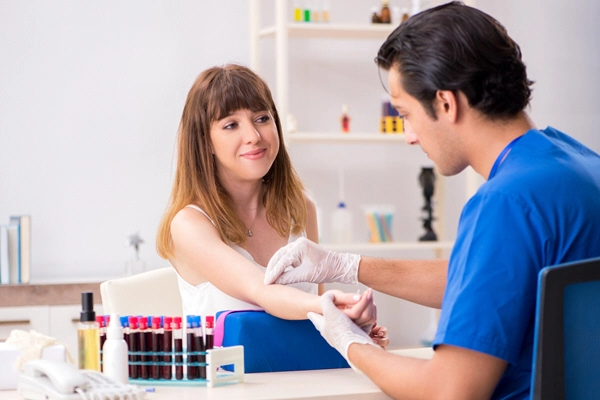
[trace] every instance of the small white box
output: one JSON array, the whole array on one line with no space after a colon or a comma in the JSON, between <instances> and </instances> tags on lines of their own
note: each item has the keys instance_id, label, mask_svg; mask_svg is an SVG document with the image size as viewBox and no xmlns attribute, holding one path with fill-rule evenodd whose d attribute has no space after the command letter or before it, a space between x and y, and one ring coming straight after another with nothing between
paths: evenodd
<instances>
[{"instance_id":1,"label":"small white box","mask_svg":"<svg viewBox=\"0 0 600 400\"><path fill-rule=\"evenodd\" d=\"M0 342L0 390L16 390L20 372L14 369L14 362L20 354L20 351L15 347L4 342ZM51 345L43 348L41 354L41 358L59 361L66 361L66 351L64 345Z\"/></svg>"}]
</instances>

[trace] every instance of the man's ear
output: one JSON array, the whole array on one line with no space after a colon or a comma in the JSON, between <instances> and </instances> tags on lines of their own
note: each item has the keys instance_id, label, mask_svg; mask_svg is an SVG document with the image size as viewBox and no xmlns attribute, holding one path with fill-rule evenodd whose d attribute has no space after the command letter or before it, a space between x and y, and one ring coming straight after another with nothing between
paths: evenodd
<instances>
[{"instance_id":1,"label":"man's ear","mask_svg":"<svg viewBox=\"0 0 600 400\"><path fill-rule=\"evenodd\" d=\"M438 90L436 93L436 103L437 113L438 117L445 117L448 121L453 123L456 122L458 115L458 110L459 104L458 99L454 92L449 90Z\"/></svg>"}]
</instances>

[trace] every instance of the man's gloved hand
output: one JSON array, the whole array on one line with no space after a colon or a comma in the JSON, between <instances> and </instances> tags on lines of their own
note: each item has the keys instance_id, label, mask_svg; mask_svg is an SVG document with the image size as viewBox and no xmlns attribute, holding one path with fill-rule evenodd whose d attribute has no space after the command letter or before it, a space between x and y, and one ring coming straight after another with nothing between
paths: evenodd
<instances>
[{"instance_id":1,"label":"man's gloved hand","mask_svg":"<svg viewBox=\"0 0 600 400\"><path fill-rule=\"evenodd\" d=\"M369 344L378 347L364 330L359 327L334 304L335 294L329 290L321 296L321 304L323 316L313 312L309 312L307 316L319 331L329 344L341 353L355 371L359 370L352 364L348 358L348 348L352 343ZM371 324L368 329L370 331Z\"/></svg>"},{"instance_id":2,"label":"man's gloved hand","mask_svg":"<svg viewBox=\"0 0 600 400\"><path fill-rule=\"evenodd\" d=\"M275 253L269 262L265 273L264 284L270 284L274 283L281 284L288 284L301 282L322 283L338 282L348 284L358 284L357 278L360 256L348 253L338 253L324 249L306 238L299 239L283 247ZM290 265L293 269L286 271Z\"/></svg>"}]
</instances>

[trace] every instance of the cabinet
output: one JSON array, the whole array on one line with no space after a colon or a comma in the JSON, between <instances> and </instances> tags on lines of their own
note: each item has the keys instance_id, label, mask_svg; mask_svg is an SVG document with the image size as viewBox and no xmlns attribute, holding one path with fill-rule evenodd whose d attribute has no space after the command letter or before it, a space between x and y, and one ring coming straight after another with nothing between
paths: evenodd
<instances>
[{"instance_id":1,"label":"cabinet","mask_svg":"<svg viewBox=\"0 0 600 400\"><path fill-rule=\"evenodd\" d=\"M15 285L0 285L0 339L6 339L13 329L28 331L32 330L48 336L56 338L59 342L64 343L75 360L77 359L77 325L79 321L81 308L81 292L93 292L95 302L94 309L97 315L102 315L103 311L99 289L100 283L37 283L39 284Z\"/></svg>"},{"instance_id":2,"label":"cabinet","mask_svg":"<svg viewBox=\"0 0 600 400\"><path fill-rule=\"evenodd\" d=\"M45 334L49 334L49 319L48 306L27 306L25 307L4 307L0 308L0 338L7 338L13 329L17 329L26 331L33 330Z\"/></svg>"},{"instance_id":3,"label":"cabinet","mask_svg":"<svg viewBox=\"0 0 600 400\"><path fill-rule=\"evenodd\" d=\"M4 339L8 337L13 329L28 331L33 330L39 333L55 338L61 343L66 345L74 360L77 360L77 325L79 321L81 305L54 305L51 306L0 307L0 338ZM94 309L97 315L102 315L102 304L95 304Z\"/></svg>"}]
</instances>

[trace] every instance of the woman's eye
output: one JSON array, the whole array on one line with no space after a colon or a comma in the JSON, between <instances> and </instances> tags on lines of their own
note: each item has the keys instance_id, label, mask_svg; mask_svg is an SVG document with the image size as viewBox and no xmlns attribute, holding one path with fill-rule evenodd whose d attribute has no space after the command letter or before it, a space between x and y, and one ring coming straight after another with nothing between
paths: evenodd
<instances>
[{"instance_id":1,"label":"woman's eye","mask_svg":"<svg viewBox=\"0 0 600 400\"><path fill-rule=\"evenodd\" d=\"M229 130L234 129L237 125L237 123L233 122L231 123L230 123L224 126L224 129Z\"/></svg>"},{"instance_id":2,"label":"woman's eye","mask_svg":"<svg viewBox=\"0 0 600 400\"><path fill-rule=\"evenodd\" d=\"M269 121L270 120L270 116L269 115L265 115L257 118L256 121L258 123L265 123Z\"/></svg>"}]
</instances>

